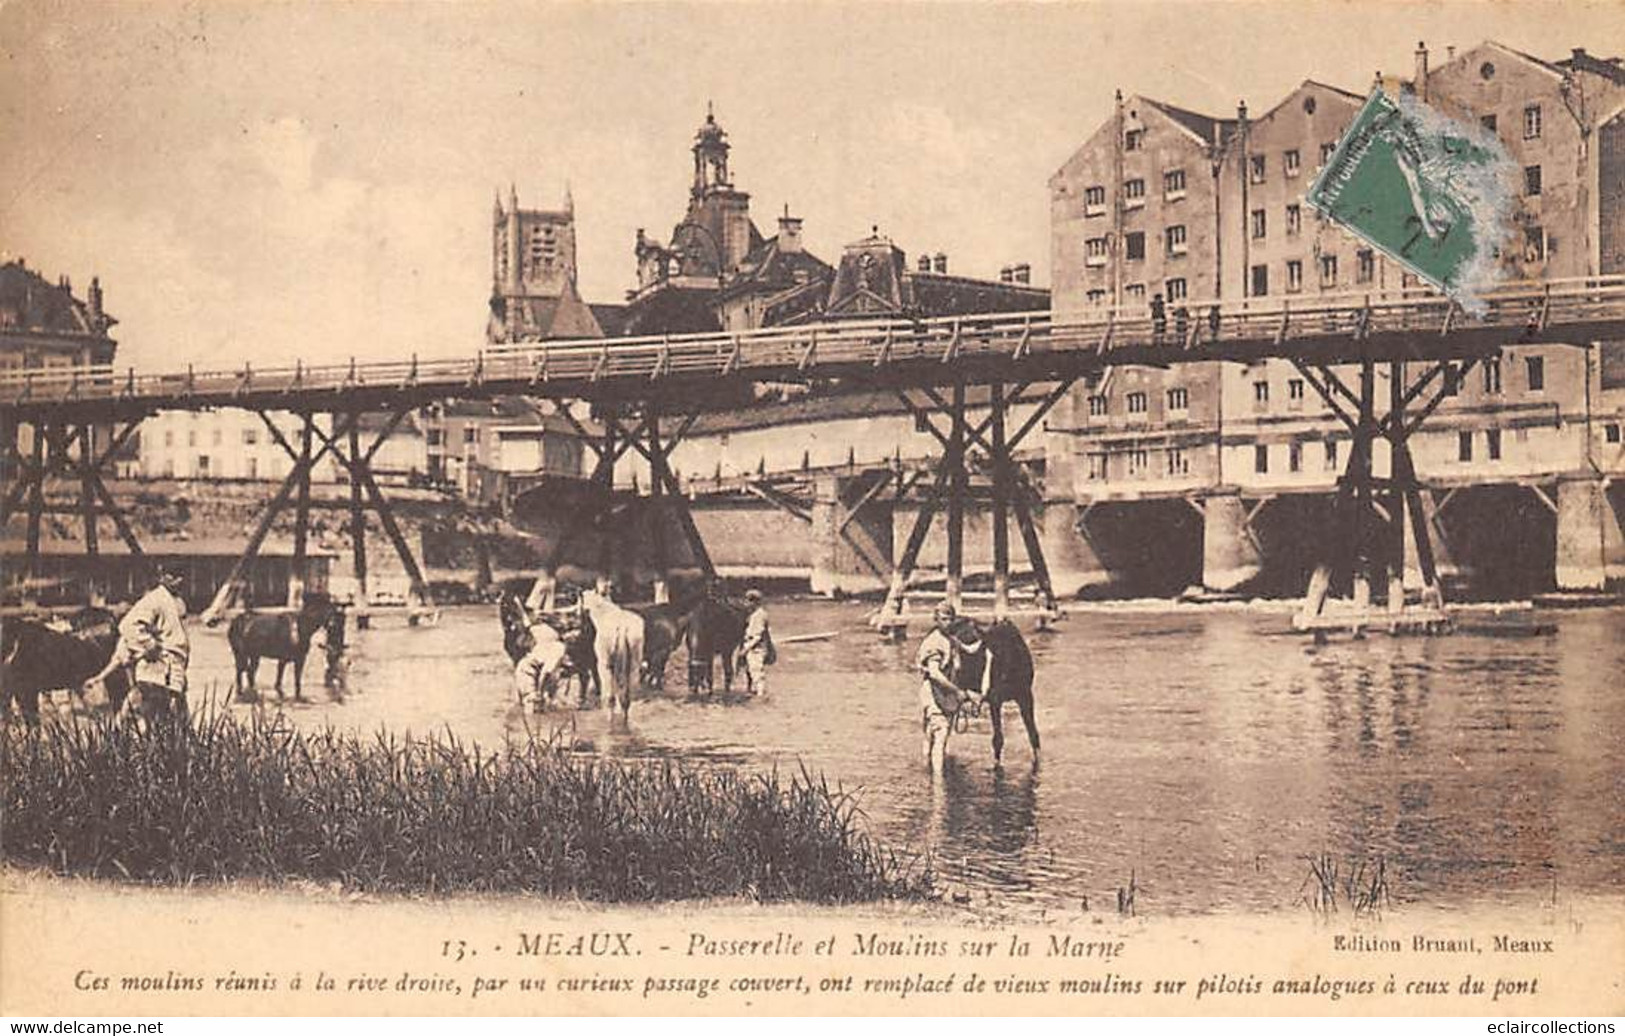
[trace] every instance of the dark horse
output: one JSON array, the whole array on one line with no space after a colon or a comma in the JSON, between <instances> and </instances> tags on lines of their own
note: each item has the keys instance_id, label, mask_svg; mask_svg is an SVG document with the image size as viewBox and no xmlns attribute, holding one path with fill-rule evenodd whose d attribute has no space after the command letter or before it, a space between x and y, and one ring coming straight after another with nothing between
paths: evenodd
<instances>
[{"instance_id":1,"label":"dark horse","mask_svg":"<svg viewBox=\"0 0 1625 1036\"><path fill-rule=\"evenodd\" d=\"M85 681L99 673L110 660L119 638L114 614L102 608L86 607L66 617L66 631L32 619L10 618L0 624L0 718L6 714L14 698L23 717L31 724L38 722L40 693L68 687L77 693ZM115 669L105 680L109 704L116 712L130 689L128 669Z\"/></svg>"},{"instance_id":2,"label":"dark horse","mask_svg":"<svg viewBox=\"0 0 1625 1036\"><path fill-rule=\"evenodd\" d=\"M628 610L643 616L645 623L644 656L646 686L658 690L663 690L665 672L669 660L679 644L684 642L695 602L680 603L636 604L627 606Z\"/></svg>"},{"instance_id":3,"label":"dark horse","mask_svg":"<svg viewBox=\"0 0 1625 1036\"><path fill-rule=\"evenodd\" d=\"M991 654L992 670L986 703L990 711L993 750L996 764L1001 760L1005 740L1002 721L1002 709L1005 703L1013 701L1018 706L1036 763L1041 740L1035 723L1033 689L1034 665L1030 651L1019 629L1008 620L1000 620L985 628L968 618L960 618L951 631L957 647L952 673L955 683L963 689L980 691L983 681L983 672Z\"/></svg>"},{"instance_id":4,"label":"dark horse","mask_svg":"<svg viewBox=\"0 0 1625 1036\"><path fill-rule=\"evenodd\" d=\"M693 694L703 687L708 694L713 691L713 661L720 656L725 682L725 692L731 692L735 657L743 640L749 616L748 609L727 599L714 584L687 614L685 640L688 653L688 691Z\"/></svg>"},{"instance_id":5,"label":"dark horse","mask_svg":"<svg viewBox=\"0 0 1625 1036\"><path fill-rule=\"evenodd\" d=\"M566 658L557 676L560 681L574 674L580 681L579 701L586 702L590 687L594 700L600 699L602 691L596 656L596 630L589 615L582 611L574 628L564 628L544 615L542 619L561 633L566 649ZM504 650L515 667L536 644L530 630L531 620L519 599L512 594L504 593L499 604L499 613L504 635Z\"/></svg>"},{"instance_id":6,"label":"dark horse","mask_svg":"<svg viewBox=\"0 0 1625 1036\"><path fill-rule=\"evenodd\" d=\"M302 698L302 671L314 634L325 627L336 610L336 606L327 595L306 595L299 612L272 614L245 612L235 617L228 628L227 638L235 659L235 687L240 696L251 696L255 689L258 666L262 658L275 659L278 665L275 689L280 699L285 669L290 662L294 665L295 699Z\"/></svg>"}]
</instances>

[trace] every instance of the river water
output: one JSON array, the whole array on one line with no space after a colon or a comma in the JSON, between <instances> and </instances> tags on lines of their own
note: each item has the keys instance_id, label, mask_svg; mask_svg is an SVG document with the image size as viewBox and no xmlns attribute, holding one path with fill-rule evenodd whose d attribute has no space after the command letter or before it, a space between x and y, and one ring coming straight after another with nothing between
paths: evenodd
<instances>
[{"instance_id":1,"label":"river water","mask_svg":"<svg viewBox=\"0 0 1625 1036\"><path fill-rule=\"evenodd\" d=\"M792 772L802 766L857 795L872 834L902 850L929 853L940 877L963 898L1023 913L1116 909L1117 889L1134 884L1137 913L1170 914L1296 909L1317 890L1308 861L1327 858L1342 870L1379 861L1393 902L1443 907L1468 901L1544 902L1568 892L1618 891L1625 878L1625 609L1466 615L1456 636L1311 643L1289 633L1286 614L1248 611L1078 612L1048 633L1032 633L1042 757L1035 766L1015 708L1007 707L1005 766L994 767L985 717L951 742L948 773L935 784L922 766L912 644L887 644L863 625L865 605L781 600L770 605L777 637L835 631L834 639L783 645L767 699L686 700L681 651L669 671L667 695L636 700L629 730L612 731L602 710L549 712L538 723L563 729L579 750L626 757L679 756L701 762ZM306 703L281 706L301 726L453 733L486 746L529 734L517 708L494 608L449 609L435 627L390 625L353 633L346 692L338 696L322 689L320 651L313 651ZM221 632L199 630L195 635L193 688L229 688L232 664Z\"/></svg>"}]
</instances>

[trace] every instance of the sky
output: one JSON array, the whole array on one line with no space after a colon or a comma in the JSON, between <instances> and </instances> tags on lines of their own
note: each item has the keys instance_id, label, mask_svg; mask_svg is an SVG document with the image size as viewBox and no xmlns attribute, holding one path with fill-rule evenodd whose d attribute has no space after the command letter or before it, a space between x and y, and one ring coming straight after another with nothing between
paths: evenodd
<instances>
[{"instance_id":1,"label":"sky","mask_svg":"<svg viewBox=\"0 0 1625 1036\"><path fill-rule=\"evenodd\" d=\"M1049 280L1048 178L1111 112L1115 88L1217 115L1266 110L1306 77L1365 93L1377 71L1408 73L1420 39L1440 64L1447 49L1490 39L1554 60L1578 45L1599 56L1625 55L1625 6L1609 2L1163 2L1042 4L811 3L597 4L0 2L0 254L83 288L99 275L120 343L119 363L150 369L320 359L466 355L481 346L489 303L492 198L514 185L524 206L556 208L568 183L576 206L580 287L589 301L620 301L636 279L632 247L638 227L667 238L686 207L693 135L710 101L732 144L732 174L766 235L785 206L803 219L807 247L828 261L876 226L908 253L947 252L951 271L991 277L1011 262L1031 262L1038 284Z\"/></svg>"}]
</instances>

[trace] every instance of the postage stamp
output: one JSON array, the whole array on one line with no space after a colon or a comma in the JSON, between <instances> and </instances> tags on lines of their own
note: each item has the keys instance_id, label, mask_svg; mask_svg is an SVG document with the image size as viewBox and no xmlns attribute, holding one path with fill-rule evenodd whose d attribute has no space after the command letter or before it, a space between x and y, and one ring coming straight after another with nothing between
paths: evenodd
<instances>
[{"instance_id":1,"label":"postage stamp","mask_svg":"<svg viewBox=\"0 0 1625 1036\"><path fill-rule=\"evenodd\" d=\"M1509 231L1515 205L1517 166L1499 140L1487 129L1449 117L1406 92L1393 97L1379 88L1373 91L1304 198L1309 205L1376 248L1431 285L1452 296L1470 312L1479 307L1477 296L1494 285L1501 275L1500 248Z\"/></svg>"}]
</instances>

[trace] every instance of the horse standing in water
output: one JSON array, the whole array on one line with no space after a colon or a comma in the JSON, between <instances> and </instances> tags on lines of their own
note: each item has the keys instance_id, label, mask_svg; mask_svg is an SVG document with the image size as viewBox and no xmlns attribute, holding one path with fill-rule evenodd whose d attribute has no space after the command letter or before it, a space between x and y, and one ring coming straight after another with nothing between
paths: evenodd
<instances>
[{"instance_id":1,"label":"horse standing in water","mask_svg":"<svg viewBox=\"0 0 1625 1036\"><path fill-rule=\"evenodd\" d=\"M85 681L99 673L111 659L119 638L114 613L98 607L86 607L66 617L66 629L32 619L12 618L0 624L0 718L5 718L14 699L22 716L30 724L38 723L40 693L66 688L78 695ZM109 707L117 713L131 687L129 670L120 668L107 675L105 686Z\"/></svg>"},{"instance_id":2,"label":"horse standing in water","mask_svg":"<svg viewBox=\"0 0 1625 1036\"><path fill-rule=\"evenodd\" d=\"M596 632L595 652L601 684L607 689L611 718L618 702L624 716L628 718L633 689L639 684L645 661L645 622L643 617L614 603L597 590L584 590L581 596L582 606L594 625Z\"/></svg>"},{"instance_id":3,"label":"horse standing in water","mask_svg":"<svg viewBox=\"0 0 1625 1036\"><path fill-rule=\"evenodd\" d=\"M234 686L240 698L251 701L255 692L258 666L262 658L274 659L278 665L275 689L281 699L284 674L289 662L294 665L294 698L302 700L302 671L315 633L325 627L338 609L327 595L307 595L298 613L269 614L245 612L235 617L228 628L227 639L233 653L235 665Z\"/></svg>"},{"instance_id":4,"label":"horse standing in water","mask_svg":"<svg viewBox=\"0 0 1625 1036\"><path fill-rule=\"evenodd\" d=\"M1030 651L1019 629L1010 620L998 620L985 629L969 618L961 618L951 630L955 644L954 659L949 676L963 690L979 692L982 686L984 669L991 659L992 669L986 703L989 708L992 728L992 744L996 765L1001 761L1005 739L1002 720L1003 704L1013 702L1018 705L1036 764L1040 746L1040 738L1035 719L1033 691L1034 665Z\"/></svg>"},{"instance_id":5,"label":"horse standing in water","mask_svg":"<svg viewBox=\"0 0 1625 1036\"><path fill-rule=\"evenodd\" d=\"M644 656L647 684L656 690L663 690L665 671L671 655L684 639L689 621L690 606L671 603L631 605L628 610L643 616L645 626Z\"/></svg>"},{"instance_id":6,"label":"horse standing in water","mask_svg":"<svg viewBox=\"0 0 1625 1036\"><path fill-rule=\"evenodd\" d=\"M709 694L713 691L713 662L720 657L725 681L725 693L731 692L735 658L744 637L749 616L748 610L728 600L714 587L708 589L705 595L687 615L685 639L688 655L688 688L690 695L702 688Z\"/></svg>"}]
</instances>

